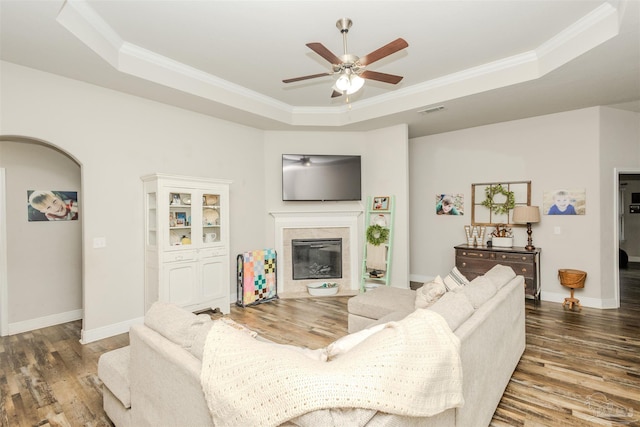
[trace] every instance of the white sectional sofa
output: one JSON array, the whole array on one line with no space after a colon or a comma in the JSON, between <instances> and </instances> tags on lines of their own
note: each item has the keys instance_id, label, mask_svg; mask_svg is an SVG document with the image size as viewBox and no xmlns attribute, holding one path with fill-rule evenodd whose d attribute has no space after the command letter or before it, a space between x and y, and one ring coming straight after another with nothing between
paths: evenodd
<instances>
[{"instance_id":1,"label":"white sectional sofa","mask_svg":"<svg viewBox=\"0 0 640 427\"><path fill-rule=\"evenodd\" d=\"M99 359L98 374L104 384L104 410L117 427L134 426L188 426L235 425L232 421L214 424L201 384L202 362L207 335L214 323L206 314L197 316L172 305L156 303L147 313L144 324L132 327L130 331L130 346L106 353ZM378 412L367 422L366 426L487 426L491 418L525 346L524 318L524 281L510 270L510 278L505 279L504 271L495 274L490 285L473 289L471 284L467 292L449 292L430 308L444 317L446 324L440 319L450 335L449 325L459 339L459 358L462 366L464 406L446 410L433 416L415 417ZM370 324L401 318L413 312L414 291L391 288L383 288L353 298L349 303L350 330L360 330ZM247 343L247 356L270 351L259 338ZM314 420L334 414L319 414L319 418L303 417L281 425L314 426ZM393 297L395 308L391 311L375 297L390 301L390 296L398 294L403 297ZM286 355L286 351L279 346L273 354ZM363 415L359 410L351 409L354 419ZM382 314L376 319L375 310Z\"/></svg>"}]
</instances>

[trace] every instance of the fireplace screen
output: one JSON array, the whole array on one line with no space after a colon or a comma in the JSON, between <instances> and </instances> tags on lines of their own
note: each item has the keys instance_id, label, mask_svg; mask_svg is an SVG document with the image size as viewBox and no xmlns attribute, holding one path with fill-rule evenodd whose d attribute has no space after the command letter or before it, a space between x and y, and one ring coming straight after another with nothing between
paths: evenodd
<instances>
[{"instance_id":1,"label":"fireplace screen","mask_svg":"<svg viewBox=\"0 0 640 427\"><path fill-rule=\"evenodd\" d=\"M329 279L342 278L342 238L336 239L292 239L292 254L293 280L314 279Z\"/></svg>"}]
</instances>

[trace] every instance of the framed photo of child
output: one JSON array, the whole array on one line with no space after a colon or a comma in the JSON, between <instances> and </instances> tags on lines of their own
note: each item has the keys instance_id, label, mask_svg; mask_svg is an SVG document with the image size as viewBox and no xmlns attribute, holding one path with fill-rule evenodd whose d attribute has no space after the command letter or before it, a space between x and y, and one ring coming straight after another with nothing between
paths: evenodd
<instances>
[{"instance_id":1,"label":"framed photo of child","mask_svg":"<svg viewBox=\"0 0 640 427\"><path fill-rule=\"evenodd\" d=\"M63 221L78 220L79 209L78 208L78 193L74 191L40 190L27 190L27 198L28 222L37 221Z\"/></svg>"},{"instance_id":2,"label":"framed photo of child","mask_svg":"<svg viewBox=\"0 0 640 427\"><path fill-rule=\"evenodd\" d=\"M464 215L464 194L446 194L442 193L440 194L436 194L435 199L435 211L437 215Z\"/></svg>"},{"instance_id":3,"label":"framed photo of child","mask_svg":"<svg viewBox=\"0 0 640 427\"><path fill-rule=\"evenodd\" d=\"M555 190L545 190L543 196L543 211L545 215L585 215L586 211L586 189L557 189Z\"/></svg>"}]
</instances>

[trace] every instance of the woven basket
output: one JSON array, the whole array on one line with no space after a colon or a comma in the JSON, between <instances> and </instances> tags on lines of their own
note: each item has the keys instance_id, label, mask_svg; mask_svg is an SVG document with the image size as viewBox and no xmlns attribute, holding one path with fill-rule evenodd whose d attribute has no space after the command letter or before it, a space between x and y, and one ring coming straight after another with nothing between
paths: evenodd
<instances>
[{"instance_id":1,"label":"woven basket","mask_svg":"<svg viewBox=\"0 0 640 427\"><path fill-rule=\"evenodd\" d=\"M587 273L583 271L570 269L558 269L558 276L560 281L563 286L571 288L583 288L587 275Z\"/></svg>"}]
</instances>

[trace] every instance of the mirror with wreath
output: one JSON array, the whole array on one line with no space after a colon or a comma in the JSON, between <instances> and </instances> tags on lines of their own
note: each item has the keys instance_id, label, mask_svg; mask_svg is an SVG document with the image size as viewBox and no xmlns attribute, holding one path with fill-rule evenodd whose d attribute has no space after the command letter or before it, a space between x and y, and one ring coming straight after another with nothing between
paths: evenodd
<instances>
[{"instance_id":1,"label":"mirror with wreath","mask_svg":"<svg viewBox=\"0 0 640 427\"><path fill-rule=\"evenodd\" d=\"M531 181L512 181L510 182L498 182L480 183L472 184L472 216L471 221L472 225L494 226L499 224L503 224L507 226L521 226L524 224L513 224L512 217L514 207L520 205L530 205L531 199Z\"/></svg>"}]
</instances>

